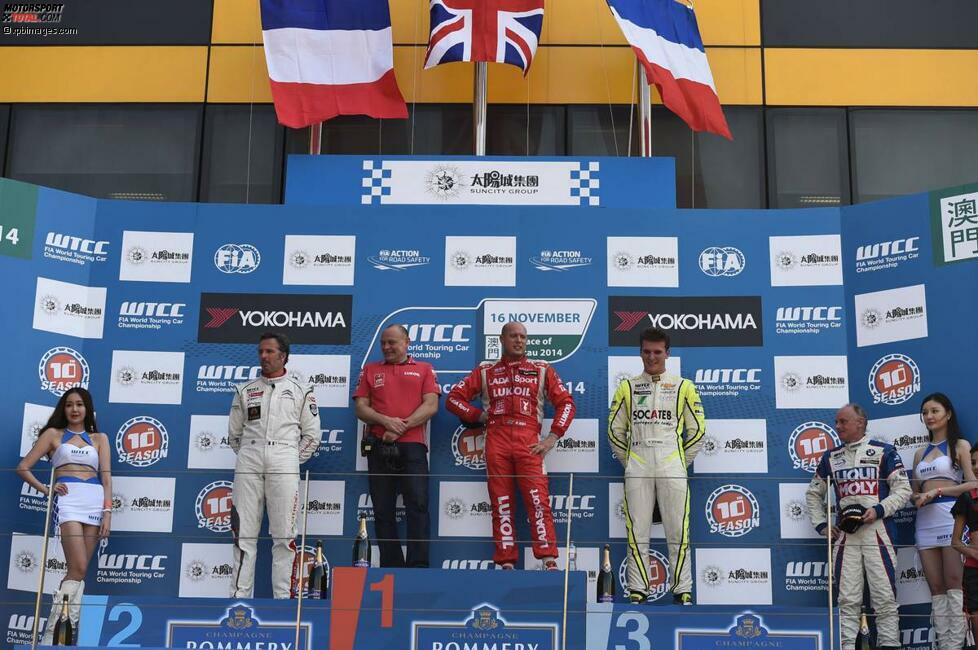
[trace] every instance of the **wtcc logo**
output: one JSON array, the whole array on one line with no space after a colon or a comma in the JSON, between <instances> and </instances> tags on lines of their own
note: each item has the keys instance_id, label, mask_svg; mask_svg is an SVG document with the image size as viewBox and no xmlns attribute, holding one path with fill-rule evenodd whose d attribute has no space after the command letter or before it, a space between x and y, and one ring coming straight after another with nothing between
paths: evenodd
<instances>
[{"instance_id":1,"label":"wtcc logo","mask_svg":"<svg viewBox=\"0 0 978 650\"><path fill-rule=\"evenodd\" d=\"M904 354L891 354L883 357L876 362L871 369L868 378L869 389L875 403L880 403L888 405L897 405L907 401L921 390L921 377L919 369L914 360Z\"/></svg>"},{"instance_id":2,"label":"wtcc logo","mask_svg":"<svg viewBox=\"0 0 978 650\"><path fill-rule=\"evenodd\" d=\"M451 447L455 460L455 465L475 470L482 470L486 468L485 453L485 444L486 436L484 428L468 428L464 426L459 426L454 433L451 442Z\"/></svg>"},{"instance_id":3,"label":"wtcc logo","mask_svg":"<svg viewBox=\"0 0 978 650\"><path fill-rule=\"evenodd\" d=\"M214 256L214 262L217 269L226 274L247 274L253 272L260 266L261 254L255 246L248 244L235 244L229 243L218 248Z\"/></svg>"},{"instance_id":4,"label":"wtcc logo","mask_svg":"<svg viewBox=\"0 0 978 650\"><path fill-rule=\"evenodd\" d=\"M713 491L706 501L706 516L712 533L717 533L729 537L740 537L760 526L760 513L758 501L750 491L738 485L729 484L720 487Z\"/></svg>"},{"instance_id":5,"label":"wtcc logo","mask_svg":"<svg viewBox=\"0 0 978 650\"><path fill-rule=\"evenodd\" d=\"M864 261L887 257L893 255L904 255L918 252L918 247L919 237L909 237L911 238L901 239L859 246L856 252L856 261Z\"/></svg>"},{"instance_id":6,"label":"wtcc logo","mask_svg":"<svg viewBox=\"0 0 978 650\"><path fill-rule=\"evenodd\" d=\"M791 434L788 441L788 448L793 467L810 473L814 473L821 458L825 452L839 445L840 441L837 434L833 428L821 422L815 421L808 421L796 427Z\"/></svg>"},{"instance_id":7,"label":"wtcc logo","mask_svg":"<svg viewBox=\"0 0 978 650\"><path fill-rule=\"evenodd\" d=\"M132 317L165 318L180 319L184 318L183 310L187 307L187 303L167 303L126 301L121 304L119 312L119 316Z\"/></svg>"},{"instance_id":8,"label":"wtcc logo","mask_svg":"<svg viewBox=\"0 0 978 650\"><path fill-rule=\"evenodd\" d=\"M704 274L711 277L732 277L740 274L744 270L746 260L744 255L739 249L732 247L708 247L701 252L699 258L699 267Z\"/></svg>"},{"instance_id":9,"label":"wtcc logo","mask_svg":"<svg viewBox=\"0 0 978 650\"><path fill-rule=\"evenodd\" d=\"M198 494L195 500L195 512L199 528L205 528L214 532L228 532L231 528L232 498L233 483L225 480L213 482L205 486Z\"/></svg>"},{"instance_id":10,"label":"wtcc logo","mask_svg":"<svg viewBox=\"0 0 978 650\"><path fill-rule=\"evenodd\" d=\"M89 366L86 360L79 352L67 347L56 347L47 351L41 358L38 368L41 390L46 390L59 397L71 388L77 387L87 388L89 383Z\"/></svg>"},{"instance_id":11,"label":"wtcc logo","mask_svg":"<svg viewBox=\"0 0 978 650\"><path fill-rule=\"evenodd\" d=\"M412 344L427 343L465 343L470 342L470 333L466 330L471 330L473 326L464 324L431 324L425 323L405 325L408 331L409 338Z\"/></svg>"},{"instance_id":12,"label":"wtcc logo","mask_svg":"<svg viewBox=\"0 0 978 650\"><path fill-rule=\"evenodd\" d=\"M105 261L108 255L109 241L105 240L95 240L54 232L47 232L43 253L45 258L82 265L88 263Z\"/></svg>"},{"instance_id":13,"label":"wtcc logo","mask_svg":"<svg viewBox=\"0 0 978 650\"><path fill-rule=\"evenodd\" d=\"M777 310L776 319L779 323L784 322L813 321L817 322L822 321L841 321L842 317L842 306L807 306L805 307L779 307Z\"/></svg>"},{"instance_id":14,"label":"wtcc logo","mask_svg":"<svg viewBox=\"0 0 978 650\"><path fill-rule=\"evenodd\" d=\"M648 552L648 561L646 566L649 579L649 589L648 602L657 600L668 593L671 580L671 574L667 558L656 550L650 548ZM627 578L627 557L620 563L618 574L620 585L623 593L627 593L628 589Z\"/></svg>"},{"instance_id":15,"label":"wtcc logo","mask_svg":"<svg viewBox=\"0 0 978 650\"><path fill-rule=\"evenodd\" d=\"M715 368L711 369L697 369L695 375L695 384L715 384L719 383L728 384L757 384L761 383L760 376L761 369L757 368L739 368L735 369L723 368Z\"/></svg>"},{"instance_id":16,"label":"wtcc logo","mask_svg":"<svg viewBox=\"0 0 978 650\"><path fill-rule=\"evenodd\" d=\"M492 570L498 568L491 559L457 559L451 560L445 559L442 564L442 569L461 570Z\"/></svg>"},{"instance_id":17,"label":"wtcc logo","mask_svg":"<svg viewBox=\"0 0 978 650\"><path fill-rule=\"evenodd\" d=\"M168 455L168 435L165 426L157 419L146 416L138 416L126 421L119 429L116 439L116 448L118 456L121 461L137 467L144 467L151 466Z\"/></svg>"}]
</instances>

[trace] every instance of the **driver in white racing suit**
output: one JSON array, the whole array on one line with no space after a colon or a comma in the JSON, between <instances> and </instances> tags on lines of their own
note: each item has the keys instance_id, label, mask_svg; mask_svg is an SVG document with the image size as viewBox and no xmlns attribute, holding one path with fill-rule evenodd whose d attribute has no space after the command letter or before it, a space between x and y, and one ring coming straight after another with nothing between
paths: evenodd
<instances>
[{"instance_id":1,"label":"driver in white racing suit","mask_svg":"<svg viewBox=\"0 0 978 650\"><path fill-rule=\"evenodd\" d=\"M262 334L258 350L262 373L260 377L237 387L229 418L229 444L237 455L232 498L232 528L234 533L232 597L249 598L253 595L257 542L264 511L267 506L272 547L272 586L274 598L289 598L293 563L296 552L295 531L299 494L299 464L309 459L318 447L321 439L321 427L317 403L311 387L299 381L285 369L289 351L289 340L281 333Z\"/></svg>"},{"instance_id":2,"label":"driver in white racing suit","mask_svg":"<svg viewBox=\"0 0 978 650\"><path fill-rule=\"evenodd\" d=\"M844 444L824 453L805 496L811 522L818 532L834 540L833 560L840 620L842 650L854 650L863 598L864 580L868 580L872 606L875 611L879 650L900 647L899 617L896 599L895 574L897 560L889 518L909 502L911 488L901 458L892 445L870 439L866 434L867 419L864 410L855 403L841 407L836 416L836 431ZM837 519L831 526L826 517L826 498L830 479L835 492Z\"/></svg>"},{"instance_id":3,"label":"driver in white racing suit","mask_svg":"<svg viewBox=\"0 0 978 650\"><path fill-rule=\"evenodd\" d=\"M653 511L657 502L662 518L673 576L672 593L675 604L692 605L692 581L689 554L689 517L690 501L687 471L701 445L706 428L703 408L694 383L677 375L665 374L665 362L669 355L669 335L659 328L648 328L640 335L640 350L645 372L620 383L613 399L609 420L608 438L613 452L625 468L624 511L627 534L627 579L630 602L641 603L647 600L651 586L647 561Z\"/></svg>"}]
</instances>

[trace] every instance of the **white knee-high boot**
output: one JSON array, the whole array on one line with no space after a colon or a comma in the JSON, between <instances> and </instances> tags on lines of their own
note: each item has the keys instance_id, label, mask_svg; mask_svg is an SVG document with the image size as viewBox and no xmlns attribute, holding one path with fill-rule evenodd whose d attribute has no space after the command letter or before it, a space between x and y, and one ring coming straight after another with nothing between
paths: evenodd
<instances>
[{"instance_id":1,"label":"white knee-high boot","mask_svg":"<svg viewBox=\"0 0 978 650\"><path fill-rule=\"evenodd\" d=\"M71 618L71 607L76 598L75 594L84 583L72 580L64 580L59 588L52 597L52 606L48 617L46 623L44 631L39 641L41 645L51 645L53 641L53 636L56 624L61 613L64 595L68 597L69 605L69 615ZM80 594L78 600L80 606Z\"/></svg>"},{"instance_id":2,"label":"white knee-high boot","mask_svg":"<svg viewBox=\"0 0 978 650\"><path fill-rule=\"evenodd\" d=\"M949 638L949 628L950 620L948 616L947 603L948 599L946 594L932 595L932 607L931 618L933 627L937 637L937 645L940 650L947 650Z\"/></svg>"},{"instance_id":3,"label":"white knee-high boot","mask_svg":"<svg viewBox=\"0 0 978 650\"><path fill-rule=\"evenodd\" d=\"M948 647L954 650L960 650L966 642L968 630L968 621L963 611L963 591L959 589L949 589L947 592L947 609L949 624Z\"/></svg>"}]
</instances>

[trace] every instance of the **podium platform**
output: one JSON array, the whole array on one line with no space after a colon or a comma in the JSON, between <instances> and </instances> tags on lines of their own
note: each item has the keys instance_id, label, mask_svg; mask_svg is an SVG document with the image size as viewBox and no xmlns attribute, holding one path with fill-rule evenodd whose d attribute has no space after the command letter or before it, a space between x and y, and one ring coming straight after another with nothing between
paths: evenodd
<instances>
[{"instance_id":1,"label":"podium platform","mask_svg":"<svg viewBox=\"0 0 978 650\"><path fill-rule=\"evenodd\" d=\"M828 647L827 619L825 609L760 606L694 606L606 604L587 603L586 573L578 570L567 575L565 612L565 576L563 572L337 568L333 571L330 600L303 600L298 647L296 643L297 601L262 599L199 599L166 597L85 595L78 644L83 647L175 647L208 650L347 650L366 648L409 648L413 650L614 650L621 648L674 648L688 650L725 647L821 650Z\"/></svg>"}]
</instances>

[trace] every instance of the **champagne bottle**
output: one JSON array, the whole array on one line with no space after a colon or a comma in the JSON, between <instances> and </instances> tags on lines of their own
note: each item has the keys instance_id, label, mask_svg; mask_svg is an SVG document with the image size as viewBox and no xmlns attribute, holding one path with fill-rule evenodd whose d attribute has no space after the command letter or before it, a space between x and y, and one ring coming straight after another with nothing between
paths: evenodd
<instances>
[{"instance_id":1,"label":"champagne bottle","mask_svg":"<svg viewBox=\"0 0 978 650\"><path fill-rule=\"evenodd\" d=\"M569 571L577 571L577 551L576 546L572 541L568 547L567 554L567 566Z\"/></svg>"},{"instance_id":2,"label":"champagne bottle","mask_svg":"<svg viewBox=\"0 0 978 650\"><path fill-rule=\"evenodd\" d=\"M328 572L326 571L323 553L323 544L321 540L316 543L316 551L315 562L312 571L308 580L308 588L307 597L310 599L327 599L329 586L328 579Z\"/></svg>"},{"instance_id":3,"label":"champagne bottle","mask_svg":"<svg viewBox=\"0 0 978 650\"><path fill-rule=\"evenodd\" d=\"M63 595L62 609L54 628L52 645L70 646L75 644L75 632L70 618L69 609L68 594Z\"/></svg>"},{"instance_id":4,"label":"champagne bottle","mask_svg":"<svg viewBox=\"0 0 978 650\"><path fill-rule=\"evenodd\" d=\"M370 568L371 562L371 548L368 536L365 516L359 519L359 531L353 545L353 550L352 559L354 567Z\"/></svg>"},{"instance_id":5,"label":"champagne bottle","mask_svg":"<svg viewBox=\"0 0 978 650\"><path fill-rule=\"evenodd\" d=\"M597 601L600 603L609 603L614 601L615 587L611 561L610 544L605 544L603 550L603 556L597 583Z\"/></svg>"}]
</instances>

